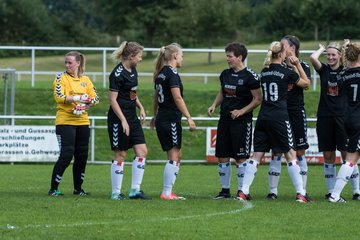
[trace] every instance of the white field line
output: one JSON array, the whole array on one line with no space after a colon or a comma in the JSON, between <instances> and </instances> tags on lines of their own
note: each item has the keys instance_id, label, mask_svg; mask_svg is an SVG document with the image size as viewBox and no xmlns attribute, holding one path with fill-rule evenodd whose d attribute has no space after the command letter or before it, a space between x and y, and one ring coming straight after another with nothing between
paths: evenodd
<instances>
[{"instance_id":1,"label":"white field line","mask_svg":"<svg viewBox=\"0 0 360 240\"><path fill-rule=\"evenodd\" d=\"M147 222L157 222L185 220L189 219L198 218L211 217L224 215L228 215L237 214L251 209L254 207L251 202L243 202L242 208L237 209L229 211L213 212L213 213L182 216L174 217L156 218L146 219ZM129 220L122 221L112 221L108 222L100 221L82 222L67 224L55 224L37 225L29 224L31 225L26 225L22 227L12 226L8 229L20 229L43 228L57 228L62 227L66 228L77 227L87 226L100 225L105 225L124 224L129 223ZM132 220L131 223L139 223L144 221L144 219Z\"/></svg>"}]
</instances>

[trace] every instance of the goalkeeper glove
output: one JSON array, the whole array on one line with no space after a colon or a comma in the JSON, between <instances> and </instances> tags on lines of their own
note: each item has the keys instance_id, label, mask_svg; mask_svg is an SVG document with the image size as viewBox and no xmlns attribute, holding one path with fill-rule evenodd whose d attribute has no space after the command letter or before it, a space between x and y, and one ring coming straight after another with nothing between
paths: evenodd
<instances>
[{"instance_id":1,"label":"goalkeeper glove","mask_svg":"<svg viewBox=\"0 0 360 240\"><path fill-rule=\"evenodd\" d=\"M71 110L73 110L73 114L80 116L81 115L86 111L86 105L82 103L78 104Z\"/></svg>"},{"instance_id":2,"label":"goalkeeper glove","mask_svg":"<svg viewBox=\"0 0 360 240\"><path fill-rule=\"evenodd\" d=\"M84 95L79 95L73 96L73 100L74 102L89 103L91 102L91 97L87 94L82 94Z\"/></svg>"}]
</instances>

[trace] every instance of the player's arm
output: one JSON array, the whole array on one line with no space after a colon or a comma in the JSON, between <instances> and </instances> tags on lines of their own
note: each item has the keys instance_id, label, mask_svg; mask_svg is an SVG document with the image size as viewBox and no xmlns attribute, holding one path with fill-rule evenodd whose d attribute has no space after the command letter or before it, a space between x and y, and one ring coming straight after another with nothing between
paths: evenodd
<instances>
[{"instance_id":1,"label":"player's arm","mask_svg":"<svg viewBox=\"0 0 360 240\"><path fill-rule=\"evenodd\" d=\"M90 80L91 79L88 79L87 90L88 95L89 95L91 100L90 102L91 106L97 105L99 102L99 96L94 85L93 84Z\"/></svg>"},{"instance_id":2,"label":"player's arm","mask_svg":"<svg viewBox=\"0 0 360 240\"><path fill-rule=\"evenodd\" d=\"M62 80L62 76L60 73L55 80L53 85L54 91L54 99L56 103L61 104L68 103L67 100L68 96L65 95L65 89L66 87L63 81Z\"/></svg>"},{"instance_id":3,"label":"player's arm","mask_svg":"<svg viewBox=\"0 0 360 240\"><path fill-rule=\"evenodd\" d=\"M253 97L252 101L247 105L241 109L236 109L230 112L231 114L232 119L234 119L247 113L251 111L261 104L262 100L262 93L260 88L252 90L251 89L251 93Z\"/></svg>"},{"instance_id":4,"label":"player's arm","mask_svg":"<svg viewBox=\"0 0 360 240\"><path fill-rule=\"evenodd\" d=\"M214 112L216 108L217 107L222 103L223 99L222 89L221 88L217 95L213 103L208 109L208 115L211 116Z\"/></svg>"},{"instance_id":5,"label":"player's arm","mask_svg":"<svg viewBox=\"0 0 360 240\"><path fill-rule=\"evenodd\" d=\"M298 58L294 56L293 56L288 57L288 58L290 62L294 67L294 71L298 74L300 78L296 85L302 88L307 89L309 88L310 84L311 83L304 70Z\"/></svg>"},{"instance_id":6,"label":"player's arm","mask_svg":"<svg viewBox=\"0 0 360 240\"><path fill-rule=\"evenodd\" d=\"M110 104L111 107L121 122L123 128L123 132L128 136L129 136L129 126L125 117L117 101L118 92L109 90L108 96Z\"/></svg>"},{"instance_id":7,"label":"player's arm","mask_svg":"<svg viewBox=\"0 0 360 240\"><path fill-rule=\"evenodd\" d=\"M320 69L322 65L320 61L319 62L319 58L321 55L325 50L325 49L324 45L320 44L319 45L319 49L314 52L310 55L310 61L315 69L317 70L321 70Z\"/></svg>"},{"instance_id":8,"label":"player's arm","mask_svg":"<svg viewBox=\"0 0 360 240\"><path fill-rule=\"evenodd\" d=\"M193 121L185 103L181 95L180 88L176 87L174 87L170 89L175 103L178 108L187 119L188 121L190 130L195 130L196 128L195 122Z\"/></svg>"}]
</instances>

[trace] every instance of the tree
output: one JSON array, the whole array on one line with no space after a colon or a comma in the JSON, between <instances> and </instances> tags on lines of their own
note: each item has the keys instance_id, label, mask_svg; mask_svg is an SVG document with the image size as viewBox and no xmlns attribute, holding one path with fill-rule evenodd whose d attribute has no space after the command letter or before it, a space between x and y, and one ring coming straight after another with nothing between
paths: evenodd
<instances>
[{"instance_id":1,"label":"tree","mask_svg":"<svg viewBox=\"0 0 360 240\"><path fill-rule=\"evenodd\" d=\"M9 0L3 0L0 4L0 41L4 44L12 43L15 44L37 44L46 42L50 42L54 40L54 30L51 25L51 19L47 11L46 7L42 4L41 0L32 0L34 1L20 0L15 1Z\"/></svg>"}]
</instances>

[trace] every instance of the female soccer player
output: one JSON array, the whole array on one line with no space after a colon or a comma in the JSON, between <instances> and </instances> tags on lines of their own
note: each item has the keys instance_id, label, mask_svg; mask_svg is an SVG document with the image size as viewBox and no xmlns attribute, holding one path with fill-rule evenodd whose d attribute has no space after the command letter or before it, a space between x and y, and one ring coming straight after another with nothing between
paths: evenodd
<instances>
[{"instance_id":1,"label":"female soccer player","mask_svg":"<svg viewBox=\"0 0 360 240\"><path fill-rule=\"evenodd\" d=\"M303 92L304 88L291 82L288 86L288 94L287 103L290 123L294 134L297 157L301 171L305 193L306 191L308 168L305 156L305 151L309 146L307 142L307 129L306 114L304 106L304 99ZM273 158L269 166L269 171L268 175L270 191L267 197L270 200L277 199L277 192L278 184L281 172L281 155L275 153ZM281 43L283 44L286 50L286 58L284 62L284 66L289 69L299 73L298 67L296 67L292 64L290 59L293 57L299 58L300 42L296 36L288 35L281 39ZM307 77L307 81L309 81L311 75L309 66L305 61L300 61L300 65L299 68L302 68Z\"/></svg>"},{"instance_id":2,"label":"female soccer player","mask_svg":"<svg viewBox=\"0 0 360 240\"><path fill-rule=\"evenodd\" d=\"M83 196L90 194L81 189L85 176L85 172L88 155L88 146L90 134L89 126L90 122L88 118L87 108L98 103L99 99L96 90L91 81L88 77L84 75L85 65L85 56L79 52L75 51L71 51L65 55L65 65L66 71L57 75L53 85L54 89L54 99L57 104L56 125L56 134L58 139L60 150L60 155L53 169L51 180L51 186L48 195L53 196L63 195L58 188L65 170L69 165L74 156L73 171L74 190L72 194Z\"/></svg>"},{"instance_id":3,"label":"female soccer player","mask_svg":"<svg viewBox=\"0 0 360 240\"><path fill-rule=\"evenodd\" d=\"M317 123L316 127L318 139L319 151L323 152L324 160L324 173L327 190L328 191L325 197L327 200L333 191L336 179L336 166L335 162L336 156L336 149L340 151L343 161L345 158L347 137L344 122L344 118L346 107L346 95L341 91L340 84L340 80L336 77L343 69L341 58L341 45L336 42L331 42L326 48L321 44L319 45L319 49L310 56L310 61L320 76L321 88L320 100L319 102L317 116ZM353 199L360 200L359 183L359 171L356 163L355 168L350 180L353 190ZM327 57L327 64L320 62L319 57L326 50Z\"/></svg>"},{"instance_id":4,"label":"female soccer player","mask_svg":"<svg viewBox=\"0 0 360 240\"><path fill-rule=\"evenodd\" d=\"M295 144L291 126L289 120L289 116L287 108L288 85L293 84L305 88L309 86L309 81L298 59L294 56L287 57L291 64L297 68L297 72L299 72L300 76L294 71L285 68L282 64L286 57L286 50L284 45L280 42L272 42L264 63L265 67L260 74L260 78L263 95L262 103L256 124L254 134L254 152L251 158L247 160L242 187L237 197L238 200L243 201L250 200L249 190L254 178L261 159L271 148L273 152L280 153L284 153L286 159L288 163L288 171L291 179L296 190L296 201L303 202L309 202L303 187L303 182L300 173L300 169L296 157Z\"/></svg>"},{"instance_id":5,"label":"female soccer player","mask_svg":"<svg viewBox=\"0 0 360 240\"><path fill-rule=\"evenodd\" d=\"M109 77L110 82L109 87L109 95L110 107L108 113L108 132L112 150L114 151L114 158L111 165L111 170L112 192L111 199L116 200L121 200L125 199L125 195L121 192L123 177L123 169L128 149L133 147L135 154L132 164L132 175L131 188L129 194L129 199L151 199L140 190L143 177L147 152L147 148L145 143L145 139L140 120L137 118L136 108L139 108L141 121L145 120L146 115L143 107L137 95L138 77L136 67L142 60L142 55L143 47L135 42L128 42L124 41L112 55L114 61L118 63L111 73Z\"/></svg>"},{"instance_id":6,"label":"female soccer player","mask_svg":"<svg viewBox=\"0 0 360 240\"><path fill-rule=\"evenodd\" d=\"M213 103L208 109L208 115L211 116L219 105L221 105L220 118L217 129L216 146L215 154L218 159L218 167L222 189L214 199L230 198L231 163L230 158L235 159L236 165L238 184L238 189L237 196L242 186L245 164L243 164L250 155L251 144L252 140L252 113L253 109L260 105L262 96L258 76L250 69L244 66L244 62L247 56L247 50L245 45L235 42L227 45L225 48L226 57L229 68L223 71L220 76L221 88Z\"/></svg>"},{"instance_id":7,"label":"female soccer player","mask_svg":"<svg viewBox=\"0 0 360 240\"><path fill-rule=\"evenodd\" d=\"M347 67L344 72L341 73L337 76L343 81L342 86L347 97L347 108L345 116L345 124L348 137L348 142L345 163L340 167L334 188L328 200L331 202L346 202L346 200L340 196L341 193L346 184L354 173L358 161L360 156L360 42L348 43L350 42L345 41L345 47L344 58L346 62L345 66Z\"/></svg>"},{"instance_id":8,"label":"female soccer player","mask_svg":"<svg viewBox=\"0 0 360 240\"><path fill-rule=\"evenodd\" d=\"M182 66L183 57L183 53L180 45L176 43L172 43L172 44L162 47L157 58L156 63L155 71L153 76L155 88L154 93L154 117L151 121L151 128L156 127L156 132L163 150L167 152L168 159L165 166L164 173L164 183L163 190L160 196L161 199L170 200L184 200L186 199L175 194L172 190L179 171L179 167L181 159L182 137L182 129L181 122L182 114L186 117L191 131L196 129L196 126L187 108L183 98L183 85L179 75L176 69Z\"/></svg>"}]
</instances>

